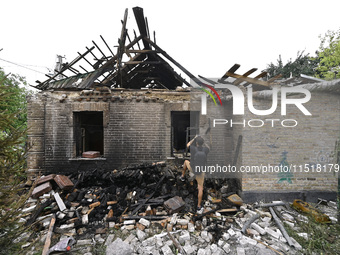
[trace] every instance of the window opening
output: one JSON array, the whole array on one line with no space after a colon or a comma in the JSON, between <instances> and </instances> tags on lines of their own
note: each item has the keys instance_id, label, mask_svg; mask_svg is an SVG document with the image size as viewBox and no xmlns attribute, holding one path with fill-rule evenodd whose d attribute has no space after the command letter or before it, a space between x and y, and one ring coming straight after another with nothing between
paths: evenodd
<instances>
[{"instance_id":1,"label":"window opening","mask_svg":"<svg viewBox=\"0 0 340 255\"><path fill-rule=\"evenodd\" d=\"M88 151L99 151L102 156L104 153L104 146L103 123L103 112L96 112L87 111L83 112L74 112L75 129L76 151L76 155L77 157L81 156L83 152Z\"/></svg>"}]
</instances>

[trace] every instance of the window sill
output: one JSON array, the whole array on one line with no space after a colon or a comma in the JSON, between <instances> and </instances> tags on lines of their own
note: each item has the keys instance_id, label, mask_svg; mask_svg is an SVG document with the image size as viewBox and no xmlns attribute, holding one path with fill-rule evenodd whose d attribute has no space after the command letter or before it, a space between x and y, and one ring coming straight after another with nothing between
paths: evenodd
<instances>
[{"instance_id":1,"label":"window sill","mask_svg":"<svg viewBox=\"0 0 340 255\"><path fill-rule=\"evenodd\" d=\"M101 157L93 158L88 158L78 157L76 158L70 158L67 160L72 161L106 161L106 158Z\"/></svg>"}]
</instances>

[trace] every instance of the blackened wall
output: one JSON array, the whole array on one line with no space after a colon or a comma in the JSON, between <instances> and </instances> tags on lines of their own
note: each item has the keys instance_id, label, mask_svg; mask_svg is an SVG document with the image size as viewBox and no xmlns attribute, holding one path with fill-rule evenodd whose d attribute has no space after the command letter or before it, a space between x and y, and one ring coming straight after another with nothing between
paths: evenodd
<instances>
[{"instance_id":1,"label":"blackened wall","mask_svg":"<svg viewBox=\"0 0 340 255\"><path fill-rule=\"evenodd\" d=\"M90 170L97 168L103 168L107 170L113 170L134 163L163 161L171 156L171 111L193 111L200 112L201 108L200 102L191 103L190 93L186 92L124 91L103 94L98 92L84 91L82 92L47 92L39 93L28 99L28 106L29 112L28 116L29 134L30 143L32 147L28 155L29 173L46 172L64 172ZM104 154L101 158L93 159L87 159L76 157L76 146L74 114L82 111L103 112L104 146ZM222 164L231 163L232 152L234 145L230 128L221 128L224 130L211 129L212 121L217 110L223 112L223 117L232 114L228 104L218 108L213 107L208 104L208 115L199 115L199 132L204 138L211 149L208 159L212 162L218 162Z\"/></svg>"}]
</instances>

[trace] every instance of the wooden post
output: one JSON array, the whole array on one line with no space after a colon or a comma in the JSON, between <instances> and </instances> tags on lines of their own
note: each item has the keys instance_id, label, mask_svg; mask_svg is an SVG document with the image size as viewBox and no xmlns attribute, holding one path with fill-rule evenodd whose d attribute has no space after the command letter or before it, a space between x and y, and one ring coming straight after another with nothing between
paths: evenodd
<instances>
[{"instance_id":1,"label":"wooden post","mask_svg":"<svg viewBox=\"0 0 340 255\"><path fill-rule=\"evenodd\" d=\"M51 244L51 239L53 231L53 228L56 220L55 216L53 216L50 223L49 229L47 234L45 243L42 253L42 255L47 255L49 250L49 248Z\"/></svg>"}]
</instances>

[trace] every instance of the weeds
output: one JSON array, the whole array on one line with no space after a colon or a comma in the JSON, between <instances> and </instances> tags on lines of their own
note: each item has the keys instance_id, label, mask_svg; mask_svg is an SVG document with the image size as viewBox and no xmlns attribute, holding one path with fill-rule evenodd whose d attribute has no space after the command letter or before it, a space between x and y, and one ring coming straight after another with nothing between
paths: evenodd
<instances>
[{"instance_id":1,"label":"weeds","mask_svg":"<svg viewBox=\"0 0 340 255\"><path fill-rule=\"evenodd\" d=\"M340 254L340 239L338 238L340 235L340 224L323 224L315 222L311 217L307 223L303 222L299 222L298 225L299 231L297 232L285 223L285 227L289 235L295 239L296 241L300 243L305 250L305 254ZM308 233L308 240L298 235L298 233Z\"/></svg>"}]
</instances>

